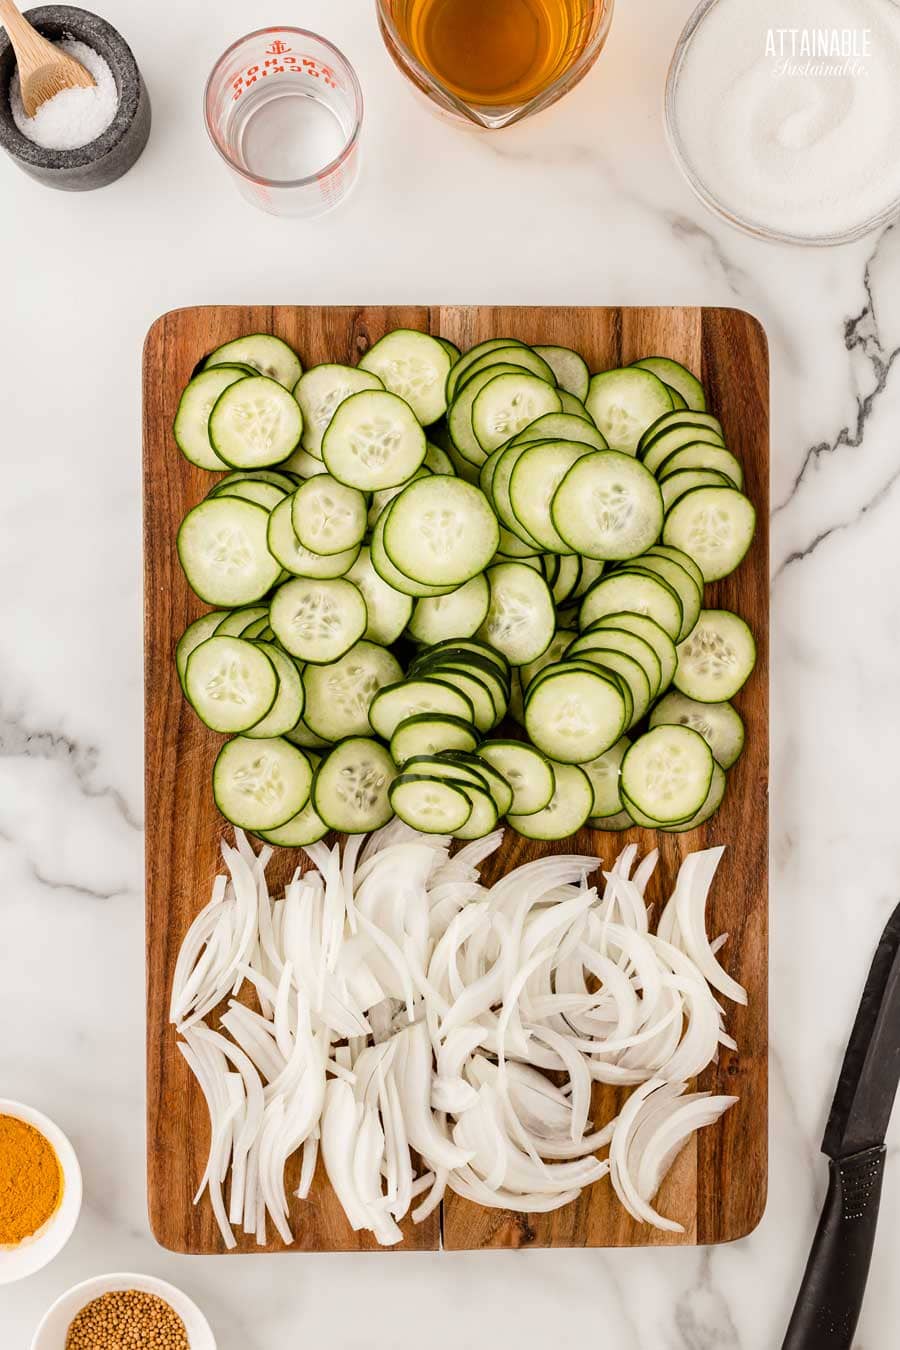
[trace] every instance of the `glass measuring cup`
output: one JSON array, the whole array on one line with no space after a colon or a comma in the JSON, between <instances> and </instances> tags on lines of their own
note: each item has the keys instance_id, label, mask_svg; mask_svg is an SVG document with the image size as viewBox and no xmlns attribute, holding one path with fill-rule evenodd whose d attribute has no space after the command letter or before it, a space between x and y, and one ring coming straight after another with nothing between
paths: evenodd
<instances>
[{"instance_id":1,"label":"glass measuring cup","mask_svg":"<svg viewBox=\"0 0 900 1350\"><path fill-rule=\"evenodd\" d=\"M577 84L594 64L606 41L612 20L614 0L376 0L379 23L388 52L406 77L440 109L479 128L496 129L513 124L551 105Z\"/></svg>"},{"instance_id":2,"label":"glass measuring cup","mask_svg":"<svg viewBox=\"0 0 900 1350\"><path fill-rule=\"evenodd\" d=\"M213 145L228 166L242 195L260 208L274 215L310 217L328 210L345 198L359 174L359 143L364 108L361 88L353 67L329 40L299 28L279 26L258 30L233 43L218 60L208 79L204 99L205 123Z\"/></svg>"}]
</instances>

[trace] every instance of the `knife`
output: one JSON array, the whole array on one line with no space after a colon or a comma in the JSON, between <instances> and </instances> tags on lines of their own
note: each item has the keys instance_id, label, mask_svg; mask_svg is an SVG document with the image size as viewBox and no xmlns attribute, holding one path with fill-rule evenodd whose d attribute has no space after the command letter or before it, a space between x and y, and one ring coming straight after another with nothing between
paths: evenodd
<instances>
[{"instance_id":1,"label":"knife","mask_svg":"<svg viewBox=\"0 0 900 1350\"><path fill-rule=\"evenodd\" d=\"M850 1350L859 1317L875 1238L886 1151L884 1142L900 1077L900 905L887 924L876 951L848 1046L821 1148L828 1157L830 1173L828 1193L782 1350Z\"/></svg>"}]
</instances>

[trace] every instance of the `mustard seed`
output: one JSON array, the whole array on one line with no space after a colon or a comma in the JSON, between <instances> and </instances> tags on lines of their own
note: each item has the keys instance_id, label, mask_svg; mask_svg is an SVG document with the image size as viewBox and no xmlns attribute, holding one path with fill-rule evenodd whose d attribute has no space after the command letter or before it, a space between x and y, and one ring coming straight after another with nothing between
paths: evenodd
<instances>
[{"instance_id":1,"label":"mustard seed","mask_svg":"<svg viewBox=\"0 0 900 1350\"><path fill-rule=\"evenodd\" d=\"M157 1296L137 1290L108 1292L88 1304L75 1316L68 1331L64 1350L177 1350L191 1350L183 1320L169 1304Z\"/></svg>"}]
</instances>

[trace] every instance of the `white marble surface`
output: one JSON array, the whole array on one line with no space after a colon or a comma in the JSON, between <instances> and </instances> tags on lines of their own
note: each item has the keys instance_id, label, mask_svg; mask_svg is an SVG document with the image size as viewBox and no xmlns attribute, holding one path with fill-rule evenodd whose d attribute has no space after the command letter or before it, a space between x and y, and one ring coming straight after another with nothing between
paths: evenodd
<instances>
[{"instance_id":1,"label":"white marble surface","mask_svg":"<svg viewBox=\"0 0 900 1350\"><path fill-rule=\"evenodd\" d=\"M46 191L0 161L4 316L0 330L3 477L0 501L0 1095L29 1100L68 1130L83 1162L87 1198L76 1237L50 1269L0 1293L0 1345L26 1348L42 1311L68 1284L107 1269L146 1270L183 1285L207 1309L222 1350L277 1350L290 1343L442 1350L513 1342L525 1350L596 1343L622 1350L759 1350L779 1344L805 1259L826 1175L818 1146L836 1072L873 945L900 889L898 662L900 530L900 227L836 251L786 250L743 237L704 213L673 168L662 137L661 94L667 61L691 0L621 0L611 40L593 75L555 110L498 138L474 136L426 115L382 52L370 0L308 0L298 7L234 0L161 6L106 0L105 13L131 40L154 98L152 143L134 172L111 189L77 198ZM698 303L746 306L767 325L773 364L773 503L772 1161L769 1212L751 1239L719 1250L535 1253L512 1255L182 1259L157 1249L145 1221L144 1163L139 411L140 342L151 321L166 308L202 302L387 302ZM270 219L239 200L206 142L200 119L200 86L216 53L241 31L286 18L330 34L358 66L368 99L364 173L353 200L333 216L308 225ZM900 1172L898 1119L871 1282L856 1347L892 1345L899 1316Z\"/></svg>"}]
</instances>

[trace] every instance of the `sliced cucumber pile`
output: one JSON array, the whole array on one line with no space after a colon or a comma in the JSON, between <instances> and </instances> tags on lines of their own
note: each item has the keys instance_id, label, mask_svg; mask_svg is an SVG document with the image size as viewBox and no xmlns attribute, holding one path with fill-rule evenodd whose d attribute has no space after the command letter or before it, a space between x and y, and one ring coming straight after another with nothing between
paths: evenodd
<instances>
[{"instance_id":1,"label":"sliced cucumber pile","mask_svg":"<svg viewBox=\"0 0 900 1350\"><path fill-rule=\"evenodd\" d=\"M396 815L417 829L476 840L505 819L526 838L560 840L581 828L690 830L715 814L745 740L742 719L731 703L756 664L754 637L740 616L707 603L706 587L737 568L753 541L756 511L743 492L743 474L697 376L668 357L651 355L627 367L593 374L577 351L498 336L461 355L452 342L400 329L376 341L356 367L328 363L306 370L288 344L267 333L239 338L210 353L184 391L173 426L177 446L194 466L221 475L178 529L177 554L194 593L215 609L192 622L176 645L175 662L185 697L208 728L228 736L212 772L215 801L229 821L287 848L311 843L331 829L367 833Z\"/></svg>"}]
</instances>

